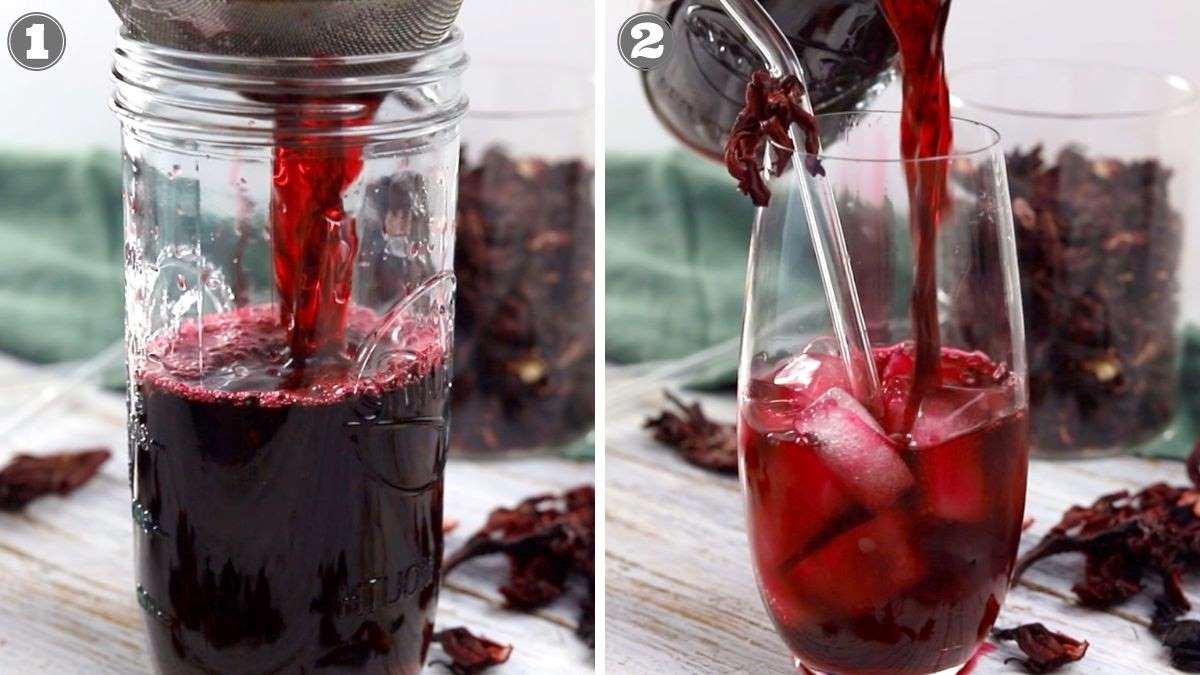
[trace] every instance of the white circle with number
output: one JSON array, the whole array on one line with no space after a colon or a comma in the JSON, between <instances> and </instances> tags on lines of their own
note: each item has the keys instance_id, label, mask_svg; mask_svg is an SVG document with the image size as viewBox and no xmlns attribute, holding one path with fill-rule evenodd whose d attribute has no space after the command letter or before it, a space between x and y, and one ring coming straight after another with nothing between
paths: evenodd
<instances>
[{"instance_id":1,"label":"white circle with number","mask_svg":"<svg viewBox=\"0 0 1200 675\"><path fill-rule=\"evenodd\" d=\"M626 20L621 27L618 37L618 50L623 59L632 67L645 71L656 69L666 64L674 53L675 39L670 23L661 16L651 13L639 13Z\"/></svg>"},{"instance_id":2,"label":"white circle with number","mask_svg":"<svg viewBox=\"0 0 1200 675\"><path fill-rule=\"evenodd\" d=\"M23 15L14 22L8 34L8 48L10 55L17 64L26 69L36 71L45 70L56 64L62 57L65 52L66 38L62 24L49 15L41 12L34 12Z\"/></svg>"}]
</instances>

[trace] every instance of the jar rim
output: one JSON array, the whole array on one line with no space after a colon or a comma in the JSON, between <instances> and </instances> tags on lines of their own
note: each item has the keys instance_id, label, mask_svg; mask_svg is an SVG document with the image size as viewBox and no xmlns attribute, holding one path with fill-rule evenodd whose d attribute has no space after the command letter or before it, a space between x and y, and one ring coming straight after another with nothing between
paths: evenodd
<instances>
[{"instance_id":1,"label":"jar rim","mask_svg":"<svg viewBox=\"0 0 1200 675\"><path fill-rule=\"evenodd\" d=\"M467 100L460 81L469 61L463 49L463 33L455 28L439 46L425 50L331 57L268 57L210 54L176 49L121 36L115 49L111 77L114 89L109 108L128 126L167 138L226 143L230 145L274 145L281 133L302 132L307 142L335 141L352 137L382 140L430 133L457 125L467 110ZM333 123L312 129L296 121L314 115ZM369 114L368 100L379 96L381 108Z\"/></svg>"},{"instance_id":2,"label":"jar rim","mask_svg":"<svg viewBox=\"0 0 1200 675\"><path fill-rule=\"evenodd\" d=\"M235 66L257 67L267 64L302 66L321 65L335 65L362 66L408 60L416 60L463 50L464 35L461 29L455 26L441 43L427 49L345 55L311 57L307 56L254 56L231 54L218 54L180 49L130 37L124 28L118 28L117 48L151 52L156 55L213 64L221 64Z\"/></svg>"},{"instance_id":3,"label":"jar rim","mask_svg":"<svg viewBox=\"0 0 1200 675\"><path fill-rule=\"evenodd\" d=\"M814 157L820 161L886 164L917 164L925 162L951 161L975 157L997 151L1001 143L1001 135L996 129L984 123L958 116L951 116L951 122L955 131L962 131L968 129L976 131L982 135L981 139L962 149L953 149L949 152L941 155L917 158L866 156L862 153L840 150L827 151L823 149L820 153L799 152L802 157ZM821 128L823 120L854 118L864 119L872 116L881 119L901 121L903 113L899 111L865 109L857 111L822 113L816 115L817 129ZM898 148L899 142L889 147ZM845 128L853 128L853 122ZM961 138L961 134L956 134L956 138Z\"/></svg>"},{"instance_id":4,"label":"jar rim","mask_svg":"<svg viewBox=\"0 0 1200 675\"><path fill-rule=\"evenodd\" d=\"M292 93L341 95L378 92L429 83L462 74L469 61L463 49L464 34L455 27L442 43L430 49L371 54L313 57L266 57L212 54L177 49L131 38L119 31L112 71L115 76L137 69L178 84L216 87L258 93L287 94Z\"/></svg>"}]
</instances>

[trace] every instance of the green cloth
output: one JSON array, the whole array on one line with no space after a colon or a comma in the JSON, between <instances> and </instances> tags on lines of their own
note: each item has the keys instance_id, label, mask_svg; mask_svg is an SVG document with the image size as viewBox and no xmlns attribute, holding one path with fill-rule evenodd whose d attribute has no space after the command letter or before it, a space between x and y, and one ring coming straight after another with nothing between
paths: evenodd
<instances>
[{"instance_id":1,"label":"green cloth","mask_svg":"<svg viewBox=\"0 0 1200 675\"><path fill-rule=\"evenodd\" d=\"M754 208L739 192L720 166L681 152L649 159L609 155L606 160L606 359L612 363L625 364L681 358L718 343L736 338L741 328L743 283ZM729 367L706 374L713 384L732 382L736 369Z\"/></svg>"},{"instance_id":2,"label":"green cloth","mask_svg":"<svg viewBox=\"0 0 1200 675\"><path fill-rule=\"evenodd\" d=\"M741 328L745 268L753 209L748 199L738 193L722 167L682 151L651 157L608 155L606 173L606 357L609 362L623 364L682 358L737 336ZM1169 440L1158 440L1132 451L1145 456L1185 459L1200 433L1200 393L1194 383L1200 382L1200 328L1190 327L1184 334L1179 417ZM729 387L736 379L736 362L724 364L710 364L689 375L689 384L697 388ZM808 278L815 298L820 297L819 280L813 273Z\"/></svg>"},{"instance_id":3,"label":"green cloth","mask_svg":"<svg viewBox=\"0 0 1200 675\"><path fill-rule=\"evenodd\" d=\"M122 338L123 306L122 279L122 213L119 157L109 153L63 156L0 152L0 291L0 349L36 363L88 358Z\"/></svg>"},{"instance_id":4,"label":"green cloth","mask_svg":"<svg viewBox=\"0 0 1200 675\"><path fill-rule=\"evenodd\" d=\"M113 153L97 152L79 155L47 155L0 151L0 270L0 351L34 362L47 363L87 359L122 339L123 321L123 214L120 158ZM594 456L594 439L590 434L562 449L563 456L588 461ZM118 362L103 374L103 383L112 388L124 388L124 367ZM142 176L148 190L166 190L161 209L179 208L170 198L169 187L155 186L156 175ZM191 189L175 180L179 193L187 195Z\"/></svg>"},{"instance_id":5,"label":"green cloth","mask_svg":"<svg viewBox=\"0 0 1200 675\"><path fill-rule=\"evenodd\" d=\"M1149 457L1161 457L1177 459L1186 459L1200 438L1200 393L1195 384L1200 381L1200 327L1191 324L1183 333L1179 401L1180 414L1176 418L1172 432L1166 440L1154 441L1135 450L1136 454Z\"/></svg>"}]
</instances>

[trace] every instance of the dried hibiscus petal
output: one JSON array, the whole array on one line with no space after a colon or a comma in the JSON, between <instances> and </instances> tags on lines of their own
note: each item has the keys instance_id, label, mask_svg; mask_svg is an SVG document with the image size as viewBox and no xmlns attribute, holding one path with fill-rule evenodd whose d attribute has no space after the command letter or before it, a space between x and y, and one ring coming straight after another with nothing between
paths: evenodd
<instances>
[{"instance_id":1,"label":"dried hibiscus petal","mask_svg":"<svg viewBox=\"0 0 1200 675\"><path fill-rule=\"evenodd\" d=\"M1193 486L1200 488L1200 440L1193 447L1192 452L1186 462L1186 466L1187 474L1192 482Z\"/></svg>"},{"instance_id":2,"label":"dried hibiscus petal","mask_svg":"<svg viewBox=\"0 0 1200 675\"><path fill-rule=\"evenodd\" d=\"M1200 621L1192 620L1181 620L1177 618L1185 611L1173 603L1164 599L1156 601L1156 609L1151 628L1152 632L1159 637L1163 644L1170 651L1172 666L1176 669L1187 672L1200 672Z\"/></svg>"},{"instance_id":3,"label":"dried hibiscus petal","mask_svg":"<svg viewBox=\"0 0 1200 675\"><path fill-rule=\"evenodd\" d=\"M67 495L91 480L112 454L106 449L96 448L41 456L18 454L0 473L0 509L12 511L19 510L33 500L50 494Z\"/></svg>"},{"instance_id":4,"label":"dried hibiscus petal","mask_svg":"<svg viewBox=\"0 0 1200 675\"><path fill-rule=\"evenodd\" d=\"M1069 663L1082 660L1090 643L1072 638L1061 633L1051 631L1040 623L1031 623L1012 629L997 629L993 631L993 638L1003 641L1015 640L1017 645L1026 656L1025 660L1019 660L1030 673L1046 673L1054 671Z\"/></svg>"},{"instance_id":5,"label":"dried hibiscus petal","mask_svg":"<svg viewBox=\"0 0 1200 675\"><path fill-rule=\"evenodd\" d=\"M593 585L588 591L586 598L581 602L580 611L580 615L575 634L590 646L588 647L595 648L595 589Z\"/></svg>"},{"instance_id":6,"label":"dried hibiscus petal","mask_svg":"<svg viewBox=\"0 0 1200 675\"><path fill-rule=\"evenodd\" d=\"M781 175L789 166L794 147L789 131L793 124L798 125L804 135L805 150L808 154L807 170L814 175L824 175L824 171L816 157L820 149L815 117L804 109L803 100L806 93L803 83L794 76L772 77L765 69L753 72L746 89L743 109L737 116L726 143L724 159L728 173L738 181L738 189L750 196L755 206L766 207L770 200L770 191L763 178L763 159L768 140L771 144L773 175Z\"/></svg>"},{"instance_id":7,"label":"dried hibiscus petal","mask_svg":"<svg viewBox=\"0 0 1200 675\"><path fill-rule=\"evenodd\" d=\"M573 579L580 579L587 584L587 598L581 602L579 635L590 642L592 638L594 585L595 527L594 487L585 484L559 496L547 494L529 497L513 508L499 508L492 511L483 527L469 538L465 545L445 558L442 575L447 575L463 563L477 557L501 553L509 559L510 569L509 579L499 589L511 608L525 610L543 607L562 596Z\"/></svg>"},{"instance_id":8,"label":"dried hibiscus petal","mask_svg":"<svg viewBox=\"0 0 1200 675\"><path fill-rule=\"evenodd\" d=\"M670 410L664 411L659 417L647 420L644 427L653 429L656 440L679 450L685 459L694 465L720 473L736 475L738 471L737 435L735 425L721 424L713 421L706 416L698 403L687 405L667 391L666 398L679 409L678 413Z\"/></svg>"},{"instance_id":9,"label":"dried hibiscus petal","mask_svg":"<svg viewBox=\"0 0 1200 675\"><path fill-rule=\"evenodd\" d=\"M491 667L508 661L513 649L511 645L503 645L487 638L475 635L462 626L439 631L433 635L433 641L440 644L451 662L442 664L458 675L471 675L482 672Z\"/></svg>"},{"instance_id":10,"label":"dried hibiscus petal","mask_svg":"<svg viewBox=\"0 0 1200 675\"><path fill-rule=\"evenodd\" d=\"M1143 568L1122 551L1114 549L1108 552L1088 556L1085 565L1085 580L1075 585L1072 589L1084 605L1104 607L1120 603L1138 594L1142 589L1141 579L1143 575Z\"/></svg>"},{"instance_id":11,"label":"dried hibiscus petal","mask_svg":"<svg viewBox=\"0 0 1200 675\"><path fill-rule=\"evenodd\" d=\"M1199 443L1186 462L1193 486L1177 487L1161 483L1153 484L1135 493L1123 491L1102 496L1089 507L1073 506L1041 541L1018 561L1016 575L1020 576L1033 564L1046 557L1068 552L1082 552L1085 557L1085 576L1073 589L1083 604L1101 607L1120 603L1141 592L1147 575L1161 579L1163 592L1157 602L1151 630L1170 651L1173 665L1180 670L1200 671L1200 622L1177 619L1192 607L1183 589L1183 575L1200 569L1200 447Z\"/></svg>"}]
</instances>

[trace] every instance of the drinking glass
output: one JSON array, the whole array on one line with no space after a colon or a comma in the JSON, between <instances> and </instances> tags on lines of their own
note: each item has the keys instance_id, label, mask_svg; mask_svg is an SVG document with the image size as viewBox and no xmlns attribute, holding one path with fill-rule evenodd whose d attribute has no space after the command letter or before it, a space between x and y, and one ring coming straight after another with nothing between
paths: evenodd
<instances>
[{"instance_id":1,"label":"drinking glass","mask_svg":"<svg viewBox=\"0 0 1200 675\"><path fill-rule=\"evenodd\" d=\"M751 551L763 603L798 665L822 673L937 673L961 666L984 639L1008 591L1022 523L1028 456L1024 338L1011 213L998 135L986 126L963 120L953 121L954 145L950 156L916 161L942 163L947 170L950 205L936 234L937 320L941 335L940 384L927 390L913 421L905 411L914 373L913 322L910 306L914 268L906 177L916 163L899 158L900 115L886 111L818 116L818 123L845 126L847 135L820 158L836 197L881 386L872 400L855 400L835 342L828 309L822 301L800 190L817 190L808 171L788 171L771 182L772 202L758 213L751 243L739 388L739 445Z\"/></svg>"},{"instance_id":2,"label":"drinking glass","mask_svg":"<svg viewBox=\"0 0 1200 675\"><path fill-rule=\"evenodd\" d=\"M1053 459L1118 454L1148 443L1191 443L1191 433L1178 427L1182 290L1196 281L1185 261L1190 236L1188 220L1200 123L1200 95L1195 84L1175 74L1099 62L1024 59L977 65L952 73L955 111L995 127L1002 136L1012 197L1027 335L1031 424L1034 452Z\"/></svg>"}]
</instances>

